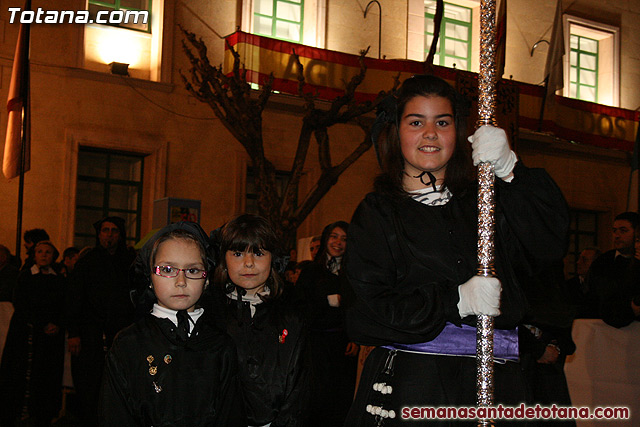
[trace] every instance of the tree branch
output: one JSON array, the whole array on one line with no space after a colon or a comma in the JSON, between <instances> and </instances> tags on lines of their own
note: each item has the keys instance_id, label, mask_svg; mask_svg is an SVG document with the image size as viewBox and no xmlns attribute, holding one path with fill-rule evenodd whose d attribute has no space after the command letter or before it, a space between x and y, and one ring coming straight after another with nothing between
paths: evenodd
<instances>
[{"instance_id":1,"label":"tree branch","mask_svg":"<svg viewBox=\"0 0 640 427\"><path fill-rule=\"evenodd\" d=\"M262 88L257 97L247 80L247 72L236 49L225 39L226 48L233 57L232 70L226 75L221 66L212 66L207 57L207 48L203 41L190 32L180 27L184 35L183 48L191 66L188 76L180 72L181 77L187 91L199 101L207 104L232 136L240 142L251 159L258 196L258 211L272 222L278 234L289 244L295 235L295 230L322 198L338 180L339 176L371 147L370 130L361 116L373 111L387 93L382 91L374 101L360 102L356 100L356 91L364 80L367 70L365 59L368 49L361 51L359 59L360 69L345 85L345 92L330 103L327 109L318 107L316 94L306 91L305 70L297 53L293 51L292 56L296 66L298 84L297 91L303 102L304 113L289 181L282 195L278 194L275 166L265 157L262 130L262 114L270 99L275 77L272 72L266 82L261 81ZM354 121L364 130L364 140L345 158L336 166L332 165L328 130L332 125ZM299 188L312 137L318 142L318 159L321 169L321 176L300 206L296 206ZM394 91L399 82L396 77Z\"/></svg>"},{"instance_id":2,"label":"tree branch","mask_svg":"<svg viewBox=\"0 0 640 427\"><path fill-rule=\"evenodd\" d=\"M297 226L302 223L317 204L336 183L340 175L366 152L370 148L372 144L370 136L370 132L367 131L362 141L355 150L338 165L326 171L324 171L318 180L316 185L307 195L305 199L294 212L291 222Z\"/></svg>"},{"instance_id":3,"label":"tree branch","mask_svg":"<svg viewBox=\"0 0 640 427\"><path fill-rule=\"evenodd\" d=\"M264 157L262 141L262 125L261 114L270 94L270 84L265 90L257 101L252 99L250 87L246 80L246 72L241 72L241 59L236 50L226 41L228 49L234 58L233 65L233 70L230 76L225 75L222 70L222 66L214 67L209 63L206 46L202 40L197 38L194 34L180 27L185 37L183 41L183 48L191 64L191 82L180 72L186 89L200 101L208 104L225 127L243 146L252 158ZM189 45L195 49L196 53L192 51Z\"/></svg>"},{"instance_id":4,"label":"tree branch","mask_svg":"<svg viewBox=\"0 0 640 427\"><path fill-rule=\"evenodd\" d=\"M329 142L329 138L328 133L326 128L322 128L315 130L314 135L316 140L318 144L318 157L321 168L323 171L328 170L332 168Z\"/></svg>"}]
</instances>

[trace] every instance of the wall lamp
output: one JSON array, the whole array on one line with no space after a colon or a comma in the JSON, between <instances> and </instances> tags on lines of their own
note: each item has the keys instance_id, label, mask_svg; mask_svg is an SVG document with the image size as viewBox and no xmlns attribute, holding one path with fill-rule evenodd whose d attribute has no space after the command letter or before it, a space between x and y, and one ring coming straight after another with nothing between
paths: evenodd
<instances>
[{"instance_id":1,"label":"wall lamp","mask_svg":"<svg viewBox=\"0 0 640 427\"><path fill-rule=\"evenodd\" d=\"M111 74L123 76L129 76L129 74L128 70L129 64L125 63L117 62L111 62L109 65Z\"/></svg>"}]
</instances>

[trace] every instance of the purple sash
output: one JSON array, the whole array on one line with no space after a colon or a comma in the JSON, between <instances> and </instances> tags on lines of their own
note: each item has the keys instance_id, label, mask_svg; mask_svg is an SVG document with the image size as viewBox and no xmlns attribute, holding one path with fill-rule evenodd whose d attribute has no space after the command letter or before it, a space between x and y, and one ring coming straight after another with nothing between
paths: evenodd
<instances>
[{"instance_id":1,"label":"purple sash","mask_svg":"<svg viewBox=\"0 0 640 427\"><path fill-rule=\"evenodd\" d=\"M460 327L447 322L443 330L434 340L426 342L413 344L395 344L384 346L386 348L438 355L472 356L476 356L476 328L465 324ZM517 328L509 330L494 329L494 359L510 360L515 361L519 361L518 342L518 333Z\"/></svg>"}]
</instances>

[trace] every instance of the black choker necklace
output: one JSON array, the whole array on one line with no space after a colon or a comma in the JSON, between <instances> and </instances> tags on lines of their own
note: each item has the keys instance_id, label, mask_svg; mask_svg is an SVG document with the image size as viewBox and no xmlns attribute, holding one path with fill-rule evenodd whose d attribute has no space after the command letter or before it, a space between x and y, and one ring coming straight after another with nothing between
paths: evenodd
<instances>
[{"instance_id":1,"label":"black choker necklace","mask_svg":"<svg viewBox=\"0 0 640 427\"><path fill-rule=\"evenodd\" d=\"M436 183L437 179L435 177L432 173L427 171L423 171L423 172L416 176L407 175L413 178L415 178L420 179L421 183L425 185L426 186L432 186L432 187L434 191L438 191L436 187ZM424 181L424 176L427 175L429 179L429 183Z\"/></svg>"}]
</instances>

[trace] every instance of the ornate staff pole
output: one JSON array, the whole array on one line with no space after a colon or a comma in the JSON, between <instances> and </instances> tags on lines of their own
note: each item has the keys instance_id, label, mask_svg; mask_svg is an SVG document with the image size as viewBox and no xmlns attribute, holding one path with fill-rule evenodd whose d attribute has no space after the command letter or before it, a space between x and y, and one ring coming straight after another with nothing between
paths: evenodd
<instances>
[{"instance_id":1,"label":"ornate staff pole","mask_svg":"<svg viewBox=\"0 0 640 427\"><path fill-rule=\"evenodd\" d=\"M476 126L489 125L495 126L496 85L495 66L496 37L495 20L496 0L481 0L481 32L478 111L480 115ZM494 262L494 185L495 177L493 164L481 163L478 167L478 268L477 275L495 277ZM487 407L493 405L494 378L493 363L493 340L494 326L493 317L485 315L479 315L477 322L477 338L476 349L477 371L477 407ZM488 419L478 419L478 427L493 426L493 421Z\"/></svg>"}]
</instances>

